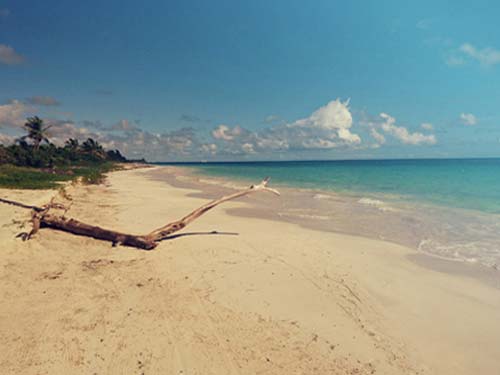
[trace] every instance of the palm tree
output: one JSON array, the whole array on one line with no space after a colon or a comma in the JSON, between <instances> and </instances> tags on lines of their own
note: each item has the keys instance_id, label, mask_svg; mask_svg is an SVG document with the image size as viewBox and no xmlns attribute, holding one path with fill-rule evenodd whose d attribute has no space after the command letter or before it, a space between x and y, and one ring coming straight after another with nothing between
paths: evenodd
<instances>
[{"instance_id":1,"label":"palm tree","mask_svg":"<svg viewBox=\"0 0 500 375\"><path fill-rule=\"evenodd\" d=\"M27 130L28 134L20 138L20 140L24 140L27 138L32 140L33 144L35 150L38 150L41 142L45 141L47 143L51 143L47 137L47 130L52 126L44 126L43 120L37 116L27 118L27 122L24 124L24 128Z\"/></svg>"},{"instance_id":2,"label":"palm tree","mask_svg":"<svg viewBox=\"0 0 500 375\"><path fill-rule=\"evenodd\" d=\"M96 141L92 138L88 138L87 140L83 142L81 147L84 153L88 154L88 155L98 159L105 159L106 155L104 150L102 146Z\"/></svg>"},{"instance_id":3,"label":"palm tree","mask_svg":"<svg viewBox=\"0 0 500 375\"><path fill-rule=\"evenodd\" d=\"M65 157L69 158L71 161L75 161L80 160L83 152L78 140L74 138L69 138L65 143L64 149L65 153Z\"/></svg>"},{"instance_id":4,"label":"palm tree","mask_svg":"<svg viewBox=\"0 0 500 375\"><path fill-rule=\"evenodd\" d=\"M65 148L69 149L70 151L75 152L78 150L79 146L79 142L77 139L73 138L69 138L65 143Z\"/></svg>"}]
</instances>

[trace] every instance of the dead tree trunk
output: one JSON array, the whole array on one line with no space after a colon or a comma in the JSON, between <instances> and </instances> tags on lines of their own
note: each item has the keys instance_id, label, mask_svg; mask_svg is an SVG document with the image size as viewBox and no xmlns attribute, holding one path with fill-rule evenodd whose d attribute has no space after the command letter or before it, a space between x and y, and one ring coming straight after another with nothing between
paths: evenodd
<instances>
[{"instance_id":1,"label":"dead tree trunk","mask_svg":"<svg viewBox=\"0 0 500 375\"><path fill-rule=\"evenodd\" d=\"M50 228L72 233L78 235L86 236L98 239L112 242L115 246L119 244L149 250L154 248L158 245L156 242L151 240L145 236L128 234L115 231L87 224L74 219L70 219L63 217L47 214L40 219L40 228Z\"/></svg>"},{"instance_id":2,"label":"dead tree trunk","mask_svg":"<svg viewBox=\"0 0 500 375\"><path fill-rule=\"evenodd\" d=\"M39 228L51 228L75 234L112 242L114 246L119 244L138 248L148 250L154 249L160 241L167 239L170 235L184 228L190 223L211 209L224 202L258 191L267 191L279 195L277 190L267 187L269 178L265 178L259 185L253 185L246 189L214 200L200 207L181 219L167 224L145 235L138 235L123 233L87 224L77 220L56 215L49 214L50 208L59 208L66 209L62 205L51 202L41 207L29 205L23 203L0 198L1 202L32 210L32 218L33 228L29 234L23 234L23 239L29 239L37 232Z\"/></svg>"}]
</instances>

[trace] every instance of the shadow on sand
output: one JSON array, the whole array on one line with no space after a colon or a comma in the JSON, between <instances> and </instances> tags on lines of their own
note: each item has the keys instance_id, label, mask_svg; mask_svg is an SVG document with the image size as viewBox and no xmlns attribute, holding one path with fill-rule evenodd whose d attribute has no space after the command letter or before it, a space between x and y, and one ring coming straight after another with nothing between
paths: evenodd
<instances>
[{"instance_id":1,"label":"shadow on sand","mask_svg":"<svg viewBox=\"0 0 500 375\"><path fill-rule=\"evenodd\" d=\"M210 235L230 235L235 236L239 235L239 233L231 232L224 232L212 231L210 232L191 232L176 234L167 237L165 240L170 240L175 239L186 236Z\"/></svg>"}]
</instances>

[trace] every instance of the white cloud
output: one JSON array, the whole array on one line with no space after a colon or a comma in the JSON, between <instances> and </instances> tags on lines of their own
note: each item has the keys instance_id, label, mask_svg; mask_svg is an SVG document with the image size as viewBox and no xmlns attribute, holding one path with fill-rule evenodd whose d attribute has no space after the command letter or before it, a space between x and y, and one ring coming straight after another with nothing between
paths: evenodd
<instances>
[{"instance_id":1,"label":"white cloud","mask_svg":"<svg viewBox=\"0 0 500 375\"><path fill-rule=\"evenodd\" d=\"M51 142L55 144L60 146L64 144L67 139L72 138L77 139L81 141L85 140L90 137L100 141L100 134L92 131L87 128L78 126L71 121L55 120L47 120L46 122L51 126L48 132L48 136Z\"/></svg>"},{"instance_id":2,"label":"white cloud","mask_svg":"<svg viewBox=\"0 0 500 375\"><path fill-rule=\"evenodd\" d=\"M380 116L384 121L381 125L382 130L387 133L391 135L405 144L417 145L424 144L436 144L436 139L433 134L427 135L417 132L412 133L408 131L408 129L402 126L396 126L396 119L385 113L381 113Z\"/></svg>"},{"instance_id":3,"label":"white cloud","mask_svg":"<svg viewBox=\"0 0 500 375\"><path fill-rule=\"evenodd\" d=\"M130 158L144 157L149 160L199 160L205 157L222 157L232 155L259 157L280 152L300 153L306 151L339 149L344 150L375 149L390 141L389 137L405 144L415 145L436 143L435 135L411 132L405 127L396 125L396 120L383 112L378 119L360 124L368 126L367 139L371 136L372 140L362 144L361 138L353 129L353 117L349 108L349 101L342 102L338 98L315 110L308 116L289 123L270 124L259 130L253 131L239 126L219 125L210 132L211 141L201 135L192 128L187 127L159 134L151 133L140 128L137 121L133 122L123 119L111 126L105 125L98 121L81 121L77 124L71 121L46 120L47 124L53 125L49 131L49 138L56 144L62 144L69 138L75 138L82 141L91 136L108 149L117 148ZM0 107L0 125L18 127L23 124L29 108L27 104L20 101L14 101ZM431 124L421 124L422 129L432 130Z\"/></svg>"},{"instance_id":4,"label":"white cloud","mask_svg":"<svg viewBox=\"0 0 500 375\"><path fill-rule=\"evenodd\" d=\"M238 126L231 127L226 125L220 125L211 132L212 138L224 146L218 148L223 153L235 155L240 154L250 154L255 153L256 148L261 148L259 145L259 134Z\"/></svg>"},{"instance_id":5,"label":"white cloud","mask_svg":"<svg viewBox=\"0 0 500 375\"><path fill-rule=\"evenodd\" d=\"M331 132L328 138L337 138L347 143L360 143L361 141L360 137L356 134L351 133L350 129L352 125L352 116L348 107L349 101L343 103L338 99L337 99L320 108L314 112L307 118L299 120L289 126L296 127L317 128Z\"/></svg>"},{"instance_id":6,"label":"white cloud","mask_svg":"<svg viewBox=\"0 0 500 375\"><path fill-rule=\"evenodd\" d=\"M460 116L460 118L463 124L468 126L472 126L477 124L478 121L476 117L471 113L461 113Z\"/></svg>"},{"instance_id":7,"label":"white cloud","mask_svg":"<svg viewBox=\"0 0 500 375\"><path fill-rule=\"evenodd\" d=\"M245 153L249 154L251 154L255 153L254 147L252 143L245 143L242 145L242 149Z\"/></svg>"},{"instance_id":8,"label":"white cloud","mask_svg":"<svg viewBox=\"0 0 500 375\"><path fill-rule=\"evenodd\" d=\"M358 135L351 132L353 121L347 102L342 102L337 99L316 110L309 116L287 124L279 124L254 132L238 126L232 127L225 125L220 125L212 131L212 137L217 141L225 144L219 149L228 154L248 154L295 150L328 149L339 147L354 147L362 141Z\"/></svg>"},{"instance_id":9,"label":"white cloud","mask_svg":"<svg viewBox=\"0 0 500 375\"><path fill-rule=\"evenodd\" d=\"M195 157L202 154L216 155L218 149L216 144L202 144L192 128L182 128L158 134L154 134L139 128L135 122L125 119L111 126L104 126L100 121L82 121L78 124L69 120L44 119L46 124L51 126L48 132L48 137L55 145L63 145L67 139L74 138L83 141L90 137L102 144L107 149L118 149L126 156L132 158L144 157L149 160L170 160L188 157ZM18 137L22 132L22 126L25 122L26 117L36 108L18 100L13 100L7 104L0 106L0 127L6 127L13 128ZM14 139L12 136L0 133L0 143L10 143ZM247 152L251 151L250 146L244 146Z\"/></svg>"},{"instance_id":10,"label":"white cloud","mask_svg":"<svg viewBox=\"0 0 500 375\"><path fill-rule=\"evenodd\" d=\"M433 125L430 123L422 123L421 126L422 129L431 131L432 130L434 129Z\"/></svg>"},{"instance_id":11,"label":"white cloud","mask_svg":"<svg viewBox=\"0 0 500 375\"><path fill-rule=\"evenodd\" d=\"M27 112L29 112L32 108L24 103L17 100L13 100L8 103L0 106L0 127L4 126L7 127L20 127L24 124Z\"/></svg>"},{"instance_id":12,"label":"white cloud","mask_svg":"<svg viewBox=\"0 0 500 375\"><path fill-rule=\"evenodd\" d=\"M500 50L491 47L487 47L482 49L479 49L471 44L466 43L459 46L459 51L468 56L478 61L485 66L490 66L495 65L500 63Z\"/></svg>"},{"instance_id":13,"label":"white cloud","mask_svg":"<svg viewBox=\"0 0 500 375\"><path fill-rule=\"evenodd\" d=\"M118 149L125 155L132 158L143 157L149 160L165 160L170 157L187 156L191 155L193 151L205 149L207 153L215 153L217 149L215 145L213 146L208 145L204 148L199 143L192 128L183 128L159 134L154 134L131 125L129 120L122 120L115 125L110 127L101 127L97 130L92 130L86 127L78 126L71 121L46 121L52 126L49 131L49 138L54 144L61 145L69 138L74 138L83 141L89 137L93 138L103 145L107 149ZM118 130L124 130L124 133L115 132Z\"/></svg>"},{"instance_id":14,"label":"white cloud","mask_svg":"<svg viewBox=\"0 0 500 375\"><path fill-rule=\"evenodd\" d=\"M159 144L164 150L174 154L181 154L186 155L193 150L194 146L198 143L196 136L192 128L181 128L181 129L170 131L172 132L163 133L158 136Z\"/></svg>"},{"instance_id":15,"label":"white cloud","mask_svg":"<svg viewBox=\"0 0 500 375\"><path fill-rule=\"evenodd\" d=\"M262 150L286 150L290 148L289 141L276 136L267 135L262 137L257 136L255 140L257 147Z\"/></svg>"},{"instance_id":16,"label":"white cloud","mask_svg":"<svg viewBox=\"0 0 500 375\"><path fill-rule=\"evenodd\" d=\"M377 144L384 144L386 141L385 137L374 128L371 128L370 131L371 136L379 143Z\"/></svg>"},{"instance_id":17,"label":"white cloud","mask_svg":"<svg viewBox=\"0 0 500 375\"><path fill-rule=\"evenodd\" d=\"M216 139L218 139L228 141L234 140L234 139L242 134L242 128L238 126L231 128L226 125L221 124L217 128L212 131L212 136Z\"/></svg>"},{"instance_id":18,"label":"white cloud","mask_svg":"<svg viewBox=\"0 0 500 375\"><path fill-rule=\"evenodd\" d=\"M200 148L200 151L205 154L216 155L218 148L216 144L215 143L211 143L209 144L202 144Z\"/></svg>"},{"instance_id":19,"label":"white cloud","mask_svg":"<svg viewBox=\"0 0 500 375\"><path fill-rule=\"evenodd\" d=\"M2 63L8 65L16 65L20 64L24 62L24 58L19 54L11 47L7 45L1 44L0 45L0 63Z\"/></svg>"},{"instance_id":20,"label":"white cloud","mask_svg":"<svg viewBox=\"0 0 500 375\"><path fill-rule=\"evenodd\" d=\"M302 141L302 147L305 149L329 149L334 148L339 146L338 143L332 141L327 139L320 138L317 138L313 139L306 139Z\"/></svg>"}]
</instances>

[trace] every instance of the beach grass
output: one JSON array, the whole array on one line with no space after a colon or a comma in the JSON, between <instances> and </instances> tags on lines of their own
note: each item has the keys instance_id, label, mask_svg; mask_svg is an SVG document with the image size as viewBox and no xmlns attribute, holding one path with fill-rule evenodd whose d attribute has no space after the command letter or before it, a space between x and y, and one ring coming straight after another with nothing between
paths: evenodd
<instances>
[{"instance_id":1,"label":"beach grass","mask_svg":"<svg viewBox=\"0 0 500 375\"><path fill-rule=\"evenodd\" d=\"M83 165L67 167L53 168L43 168L45 169L36 168L15 166L10 164L0 165L0 187L4 188L23 189L54 189L60 187L60 183L73 180L79 179L85 184L97 184L103 182L104 174L112 170L119 169L119 163L106 162L104 163L90 163Z\"/></svg>"}]
</instances>

